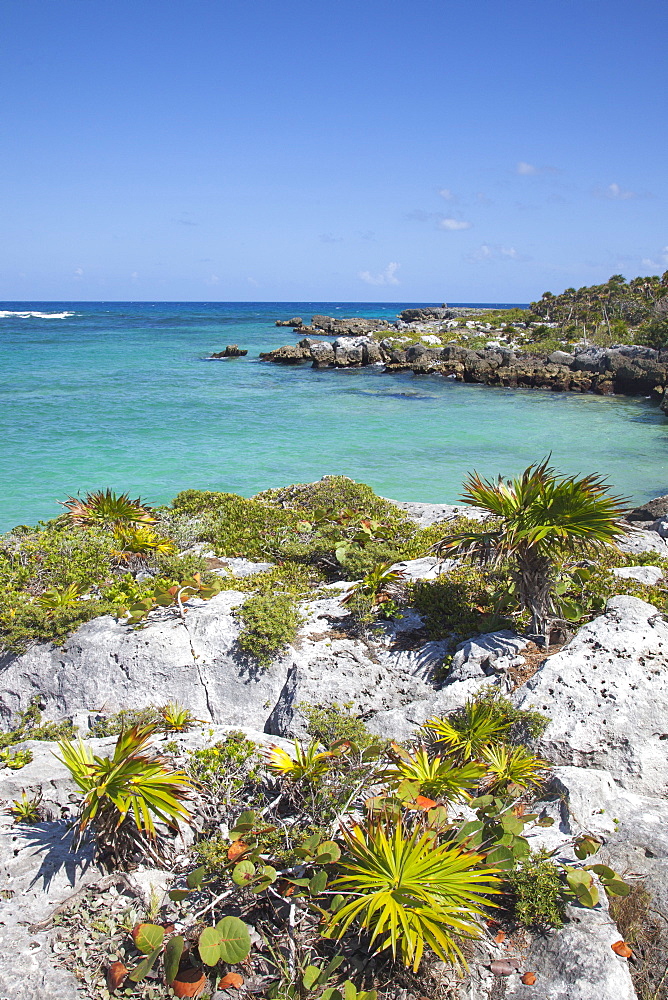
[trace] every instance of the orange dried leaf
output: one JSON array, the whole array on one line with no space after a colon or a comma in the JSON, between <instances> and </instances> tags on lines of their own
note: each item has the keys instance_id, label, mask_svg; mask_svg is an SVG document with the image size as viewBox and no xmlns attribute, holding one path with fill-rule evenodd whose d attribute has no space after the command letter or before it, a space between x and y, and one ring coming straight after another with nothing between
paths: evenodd
<instances>
[{"instance_id":1,"label":"orange dried leaf","mask_svg":"<svg viewBox=\"0 0 668 1000\"><path fill-rule=\"evenodd\" d=\"M238 989L243 985L244 981L243 977L237 973L232 972L227 974L219 981L218 986L219 989L227 989L231 988Z\"/></svg>"},{"instance_id":2,"label":"orange dried leaf","mask_svg":"<svg viewBox=\"0 0 668 1000\"><path fill-rule=\"evenodd\" d=\"M238 840L233 842L227 853L228 859L231 861L236 861L249 850L249 846L241 840Z\"/></svg>"},{"instance_id":3,"label":"orange dried leaf","mask_svg":"<svg viewBox=\"0 0 668 1000\"><path fill-rule=\"evenodd\" d=\"M506 934L504 930L499 930L495 936L494 940L497 944L501 944L506 938Z\"/></svg>"},{"instance_id":4,"label":"orange dried leaf","mask_svg":"<svg viewBox=\"0 0 668 1000\"><path fill-rule=\"evenodd\" d=\"M416 808L421 810L426 811L437 806L437 802L431 799L421 795L417 795L413 803Z\"/></svg>"},{"instance_id":5,"label":"orange dried leaf","mask_svg":"<svg viewBox=\"0 0 668 1000\"><path fill-rule=\"evenodd\" d=\"M199 996L203 991L206 985L207 981L206 977L200 969L191 968L180 971L172 984L172 988L176 997L183 998L190 998Z\"/></svg>"},{"instance_id":6,"label":"orange dried leaf","mask_svg":"<svg viewBox=\"0 0 668 1000\"><path fill-rule=\"evenodd\" d=\"M533 986L536 982L536 974L532 972L527 972L521 976L521 981L524 985L528 985Z\"/></svg>"},{"instance_id":7,"label":"orange dried leaf","mask_svg":"<svg viewBox=\"0 0 668 1000\"><path fill-rule=\"evenodd\" d=\"M619 956L623 958L630 958L634 952L624 940L619 940L611 945L612 950Z\"/></svg>"},{"instance_id":8,"label":"orange dried leaf","mask_svg":"<svg viewBox=\"0 0 668 1000\"><path fill-rule=\"evenodd\" d=\"M110 992L114 992L124 981L128 973L127 967L120 961L115 961L108 967L106 976L108 988Z\"/></svg>"}]
</instances>

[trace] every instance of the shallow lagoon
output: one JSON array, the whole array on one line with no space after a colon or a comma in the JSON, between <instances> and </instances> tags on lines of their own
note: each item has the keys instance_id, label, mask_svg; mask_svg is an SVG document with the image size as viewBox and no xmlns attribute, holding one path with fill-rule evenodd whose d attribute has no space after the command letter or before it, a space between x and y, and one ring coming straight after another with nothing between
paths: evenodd
<instances>
[{"instance_id":1,"label":"shallow lagoon","mask_svg":"<svg viewBox=\"0 0 668 1000\"><path fill-rule=\"evenodd\" d=\"M668 490L668 421L650 401L465 385L435 376L386 375L379 369L325 371L271 365L257 361L258 352L296 339L290 329L273 328L273 319L315 313L394 316L402 306L317 303L150 304L104 303L4 303L2 309L75 313L64 318L0 316L0 417L1 453L0 530L58 514L57 500L75 491L109 486L162 503L187 486L251 494L269 487L340 472L365 481L387 497L428 501L455 501L464 475L473 468L487 475L514 473L551 451L554 464L564 472L603 472L616 489L640 502ZM207 363L203 358L231 342L250 350L246 358Z\"/></svg>"}]
</instances>

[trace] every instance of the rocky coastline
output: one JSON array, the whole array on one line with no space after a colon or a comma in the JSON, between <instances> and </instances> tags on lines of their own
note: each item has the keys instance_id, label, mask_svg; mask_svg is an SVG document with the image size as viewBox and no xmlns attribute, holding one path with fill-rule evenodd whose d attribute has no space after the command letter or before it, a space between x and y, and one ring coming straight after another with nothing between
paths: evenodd
<instances>
[{"instance_id":1,"label":"rocky coastline","mask_svg":"<svg viewBox=\"0 0 668 1000\"><path fill-rule=\"evenodd\" d=\"M459 346L432 347L427 344L414 344L405 349L394 346L388 341L345 335L331 342L304 338L295 345L288 345L260 354L261 360L281 365L300 365L310 363L312 368L323 369L382 366L384 372L411 372L416 375L438 375L462 382L513 388L531 388L563 392L594 393L600 395L634 395L649 396L661 404L662 411L666 412L665 388L668 381L668 351L636 346L620 345L609 348L578 346L571 355L559 350L543 356L494 347L474 350Z\"/></svg>"}]
</instances>

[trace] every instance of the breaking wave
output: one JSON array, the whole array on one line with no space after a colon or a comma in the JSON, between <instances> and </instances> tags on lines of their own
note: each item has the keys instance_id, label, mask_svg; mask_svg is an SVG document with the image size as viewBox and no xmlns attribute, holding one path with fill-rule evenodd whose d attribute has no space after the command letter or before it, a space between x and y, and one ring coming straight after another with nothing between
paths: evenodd
<instances>
[{"instance_id":1,"label":"breaking wave","mask_svg":"<svg viewBox=\"0 0 668 1000\"><path fill-rule=\"evenodd\" d=\"M0 319L12 317L25 318L54 319L62 319L74 316L74 312L65 311L61 312L50 313L35 311L24 311L0 310Z\"/></svg>"}]
</instances>

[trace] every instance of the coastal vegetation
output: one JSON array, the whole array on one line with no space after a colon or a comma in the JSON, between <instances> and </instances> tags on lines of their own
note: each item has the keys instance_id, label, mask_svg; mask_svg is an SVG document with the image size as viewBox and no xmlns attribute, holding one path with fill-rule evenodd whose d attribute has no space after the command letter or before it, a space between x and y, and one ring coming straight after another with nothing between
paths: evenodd
<instances>
[{"instance_id":1,"label":"coastal vegetation","mask_svg":"<svg viewBox=\"0 0 668 1000\"><path fill-rule=\"evenodd\" d=\"M81 789L78 834L94 829L97 854L113 872L146 856L171 870L169 893L141 909L135 903L118 912L111 901L99 906L93 891L56 920L61 941L76 941L82 928L86 942L64 952L61 960L78 975L84 996L130 995L145 998L188 996L186 984L213 991L216 982L251 983L268 998L293 997L296 982L304 996L341 1000L398 979L435 997L439 980L435 960L465 967L475 941L490 923L512 937L520 927L560 926L569 900L594 907L598 899L597 875L609 895L622 899L630 889L612 868L588 862L601 844L586 836L576 840L577 862L565 866L546 851L532 853L525 833L552 821L531 813L531 803L540 795L549 769L529 745L548 719L515 708L491 689L448 716L430 719L405 745L377 740L357 720L343 724L348 737L297 743L291 748L258 746L239 732L194 751L178 743L158 753L151 745L152 724L121 729L112 756L91 755L69 741L61 741L59 753ZM335 708L310 707L312 730L340 737ZM169 829L177 821L192 824L193 847L179 853ZM16 822L32 822L32 804L16 803Z\"/></svg>"},{"instance_id":2,"label":"coastal vegetation","mask_svg":"<svg viewBox=\"0 0 668 1000\"><path fill-rule=\"evenodd\" d=\"M463 552L482 564L515 564L511 574L521 607L531 614L531 631L547 645L550 623L557 613L557 567L578 557L595 555L627 532L621 520L626 511L622 498L614 496L599 477L591 475L583 477L558 477L546 460L529 468L513 481L488 481L473 473L463 486L463 499L488 512L494 520L491 525L450 535L437 544L437 550L440 554Z\"/></svg>"},{"instance_id":3,"label":"coastal vegetation","mask_svg":"<svg viewBox=\"0 0 668 1000\"><path fill-rule=\"evenodd\" d=\"M91 496L100 496L113 506L115 493L90 495L66 514L32 528L23 525L0 537L0 645L16 653L39 641L61 644L82 624L106 613L129 627L142 627L150 613L162 610L185 617L191 597L207 600L224 590L234 590L249 595L237 613L244 626L239 645L264 666L294 639L301 619L299 603L318 595L324 583L340 580L356 582L345 599L352 617L365 626L402 614L411 605L421 613L430 636L458 640L481 631L510 624L526 627L525 608L534 611L512 565L524 530L542 531L539 548L550 547L549 595L559 618L580 622L601 608L607 597L624 591L664 605L663 590L612 576L615 566L662 560L656 555L623 556L610 546L592 562L565 546L565 538L584 539L588 527L582 516L608 503L593 479L580 484L555 480L548 468L518 487L530 499L531 489L551 490L554 506L545 523L523 521L505 494L471 481L477 501L502 522L483 524L465 519L420 529L400 508L346 477L327 477L319 482L269 491L249 499L226 493L190 490L180 493L167 508L132 507L127 517L150 517L150 531L158 541L119 559L118 536L122 494L114 515L95 519L86 514ZM433 581L406 582L393 564L427 555L447 536L459 536L463 548L474 546L451 572ZM249 576L234 576L228 559L267 560L272 564ZM552 516L570 492L571 505L579 495L579 521L564 512L561 526ZM495 559L478 566L480 553L494 548ZM543 512L542 506L528 506L527 517ZM503 536L505 546L491 544Z\"/></svg>"}]
</instances>

